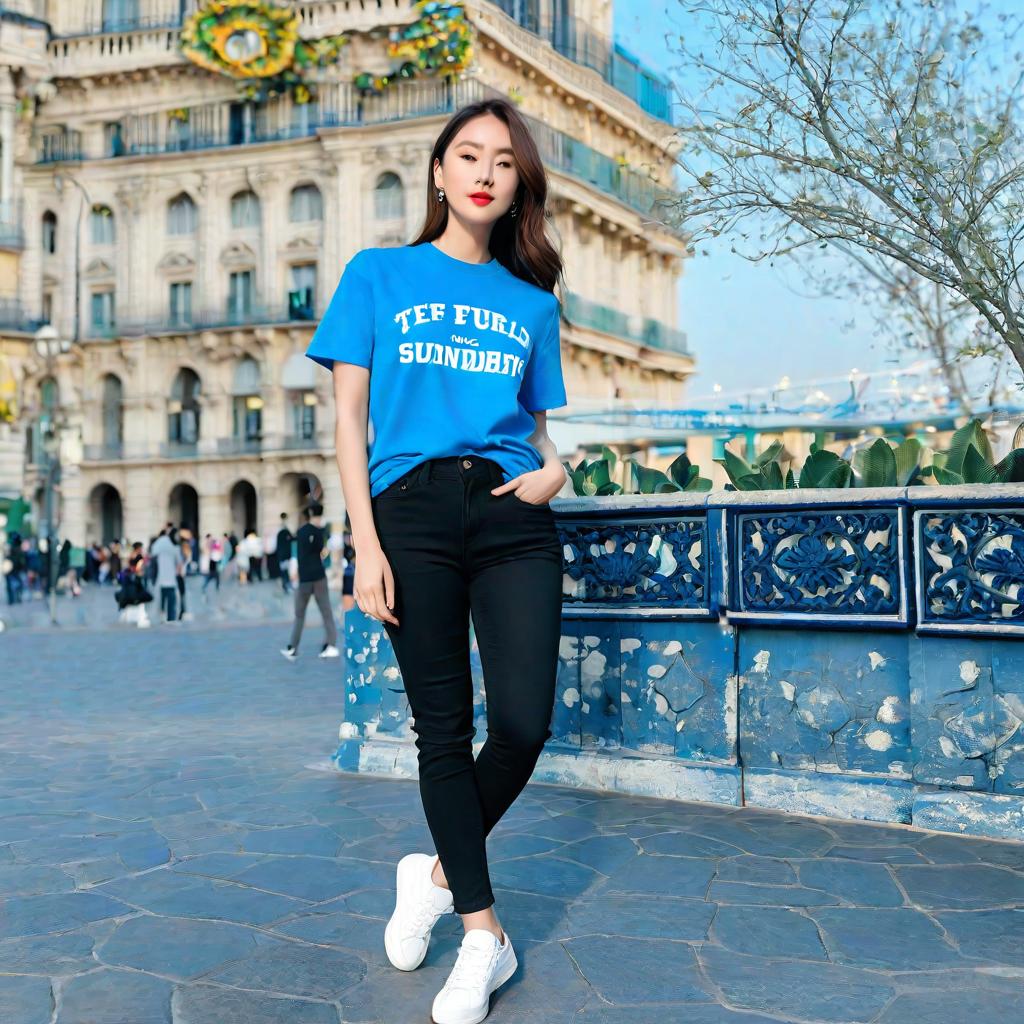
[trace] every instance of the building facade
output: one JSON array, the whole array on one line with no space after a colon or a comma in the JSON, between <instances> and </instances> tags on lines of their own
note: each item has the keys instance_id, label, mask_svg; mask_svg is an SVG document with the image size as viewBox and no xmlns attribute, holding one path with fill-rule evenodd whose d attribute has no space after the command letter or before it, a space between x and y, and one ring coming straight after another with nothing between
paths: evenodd
<instances>
[{"instance_id":1,"label":"building facade","mask_svg":"<svg viewBox=\"0 0 1024 1024\"><path fill-rule=\"evenodd\" d=\"M677 290L687 246L673 209L669 86L611 41L612 4L601 0L467 0L433 15L408 0L265 2L267 32L230 23L232 0L0 0L0 372L17 386L17 425L6 427L7 472L18 466L23 494L42 509L48 429L59 434L61 531L76 543L150 537L168 518L204 532L268 530L282 511L293 513L313 494L322 496L330 521L344 514L334 455L331 380L302 354L347 260L362 247L406 244L419 230L428 193L430 148L447 117L464 104L490 94L511 97L528 119L549 173L550 230L566 262L567 293L561 294L563 363L571 410L624 402L673 403L694 366L678 323ZM251 59L285 58L292 54L283 90L270 95L246 69ZM67 350L45 359L35 341L41 325L51 325ZM446 55L425 39L442 15L454 41ZM280 44L285 27L297 35L294 52Z\"/></svg>"}]
</instances>

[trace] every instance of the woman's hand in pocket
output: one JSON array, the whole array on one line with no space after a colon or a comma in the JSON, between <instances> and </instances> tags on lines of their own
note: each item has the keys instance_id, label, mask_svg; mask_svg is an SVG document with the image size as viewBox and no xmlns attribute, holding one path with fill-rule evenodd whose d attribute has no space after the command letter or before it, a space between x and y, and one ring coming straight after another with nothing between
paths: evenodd
<instances>
[{"instance_id":1,"label":"woman's hand in pocket","mask_svg":"<svg viewBox=\"0 0 1024 1024\"><path fill-rule=\"evenodd\" d=\"M491 493L496 496L512 491L520 500L530 504L545 504L560 492L567 478L564 468L560 465L549 464L535 470L526 472L514 477L497 487L491 489Z\"/></svg>"},{"instance_id":2,"label":"woman's hand in pocket","mask_svg":"<svg viewBox=\"0 0 1024 1024\"><path fill-rule=\"evenodd\" d=\"M395 589L393 572L382 549L378 546L370 550L358 550L355 562L355 573L353 585L353 593L358 607L366 614L380 621L399 625L398 620L389 609L394 608L394 597Z\"/></svg>"}]
</instances>

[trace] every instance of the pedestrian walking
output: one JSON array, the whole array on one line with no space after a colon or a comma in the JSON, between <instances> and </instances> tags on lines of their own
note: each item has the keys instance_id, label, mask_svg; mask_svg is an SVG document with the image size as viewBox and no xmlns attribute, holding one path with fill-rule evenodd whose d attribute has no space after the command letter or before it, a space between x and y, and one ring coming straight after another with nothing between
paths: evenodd
<instances>
[{"instance_id":1,"label":"pedestrian walking","mask_svg":"<svg viewBox=\"0 0 1024 1024\"><path fill-rule=\"evenodd\" d=\"M517 957L496 916L484 839L526 785L550 731L561 628L562 551L549 501L566 483L565 471L546 429L546 410L567 404L560 358L560 305L553 292L562 274L562 261L545 234L546 173L527 124L512 103L496 97L464 106L446 123L432 149L426 220L418 237L409 245L364 249L351 257L306 353L333 372L340 475L357 551L354 590L359 609L382 622L394 648L414 720L422 804L438 856L412 851L397 864L395 907L383 935L392 965L410 971L421 964L437 917L455 911L466 929L454 968L432 1003L434 1024L476 1024L488 1015L490 994L516 971ZM470 613L478 640L487 693L488 739L474 762L472 689L468 634ZM375 426L372 447L367 455L367 418Z\"/></svg>"},{"instance_id":2,"label":"pedestrian walking","mask_svg":"<svg viewBox=\"0 0 1024 1024\"><path fill-rule=\"evenodd\" d=\"M165 527L151 547L150 552L152 561L156 563L156 575L155 582L160 594L160 607L166 622L177 622L178 573L183 561L173 528Z\"/></svg>"},{"instance_id":3,"label":"pedestrian walking","mask_svg":"<svg viewBox=\"0 0 1024 1024\"><path fill-rule=\"evenodd\" d=\"M291 661L296 659L303 630L306 610L310 597L314 597L322 617L327 639L318 656L322 658L337 658L340 652L337 647L337 631L330 603L324 563L325 537L322 522L323 507L315 502L302 511L305 521L296 534L296 542L299 585L295 590L294 621L289 643L280 652Z\"/></svg>"},{"instance_id":4,"label":"pedestrian walking","mask_svg":"<svg viewBox=\"0 0 1024 1024\"><path fill-rule=\"evenodd\" d=\"M208 533L205 537L207 558L208 562L206 575L203 582L202 589L203 594L211 582L215 583L215 588L218 592L220 588L220 565L223 554L223 543L217 538Z\"/></svg>"},{"instance_id":5,"label":"pedestrian walking","mask_svg":"<svg viewBox=\"0 0 1024 1024\"><path fill-rule=\"evenodd\" d=\"M145 587L145 575L146 563L142 548L141 542L136 542L133 546L126 565L120 571L116 581L119 586L115 591L114 596L117 603L122 621L133 623L140 628L148 628L151 624L146 611L146 603L152 601L153 596Z\"/></svg>"},{"instance_id":6,"label":"pedestrian walking","mask_svg":"<svg viewBox=\"0 0 1024 1024\"><path fill-rule=\"evenodd\" d=\"M288 515L285 511L280 516L281 525L277 533L275 549L275 555L278 565L283 589L286 594L292 591L290 572L292 549L294 537L288 525Z\"/></svg>"},{"instance_id":7,"label":"pedestrian walking","mask_svg":"<svg viewBox=\"0 0 1024 1024\"><path fill-rule=\"evenodd\" d=\"M262 564L264 556L263 541L254 530L248 533L245 538L245 545L248 556L248 572L250 581L262 581Z\"/></svg>"},{"instance_id":8,"label":"pedestrian walking","mask_svg":"<svg viewBox=\"0 0 1024 1024\"><path fill-rule=\"evenodd\" d=\"M27 561L23 547L22 538L18 532L12 531L10 535L6 555L3 566L5 577L5 584L8 604L21 604L24 590Z\"/></svg>"}]
</instances>

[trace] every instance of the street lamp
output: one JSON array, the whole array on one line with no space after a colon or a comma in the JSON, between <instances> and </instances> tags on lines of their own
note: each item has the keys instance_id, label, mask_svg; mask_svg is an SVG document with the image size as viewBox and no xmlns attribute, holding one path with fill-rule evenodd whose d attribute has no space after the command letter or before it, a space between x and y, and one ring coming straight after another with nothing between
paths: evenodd
<instances>
[{"instance_id":1,"label":"street lamp","mask_svg":"<svg viewBox=\"0 0 1024 1024\"><path fill-rule=\"evenodd\" d=\"M42 446L46 459L45 486L45 529L48 563L50 624L56 625L56 583L58 560L56 547L57 531L55 519L55 491L60 478L60 449L61 431L65 425L61 406L59 385L54 391L54 404L45 410L45 423L42 439ZM56 381L54 371L57 357L69 351L71 344L69 340L61 337L52 325L44 324L36 331L34 337L36 352L45 361L47 378Z\"/></svg>"}]
</instances>

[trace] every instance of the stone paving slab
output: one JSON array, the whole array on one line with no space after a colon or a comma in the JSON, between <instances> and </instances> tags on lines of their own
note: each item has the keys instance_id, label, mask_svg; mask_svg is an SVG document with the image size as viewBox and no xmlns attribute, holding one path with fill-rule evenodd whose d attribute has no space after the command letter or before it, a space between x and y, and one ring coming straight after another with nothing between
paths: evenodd
<instances>
[{"instance_id":1,"label":"stone paving slab","mask_svg":"<svg viewBox=\"0 0 1024 1024\"><path fill-rule=\"evenodd\" d=\"M404 852L432 849L415 782L340 774L328 764L343 707L343 665L313 658L322 634L312 622L304 656L294 665L277 655L286 626L265 625L95 634L7 632L0 640L4 668L0 686L0 967L0 1022L26 1024L428 1024L430 1003L454 963L462 928L455 916L440 920L423 966L412 974L393 970L383 954L383 928L393 906L394 864ZM489 1021L525 1024L972 1024L977 1019L1024 1020L1024 847L871 823L824 821L759 810L678 803L530 784L487 841L499 916L515 944L521 969L493 998Z\"/></svg>"}]
</instances>

